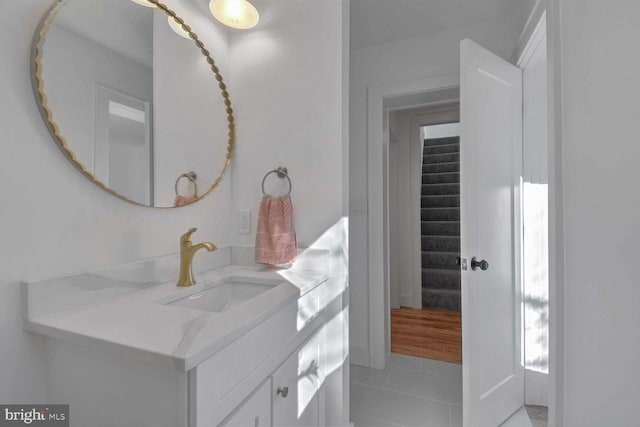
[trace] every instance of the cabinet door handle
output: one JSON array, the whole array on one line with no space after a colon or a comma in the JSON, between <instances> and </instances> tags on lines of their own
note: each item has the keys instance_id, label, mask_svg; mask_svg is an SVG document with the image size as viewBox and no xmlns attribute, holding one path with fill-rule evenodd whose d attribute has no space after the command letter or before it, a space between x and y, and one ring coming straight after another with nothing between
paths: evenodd
<instances>
[{"instance_id":1,"label":"cabinet door handle","mask_svg":"<svg viewBox=\"0 0 640 427\"><path fill-rule=\"evenodd\" d=\"M288 387L284 386L286 387L279 387L277 390L277 394L283 396L281 397L286 398L288 395Z\"/></svg>"}]
</instances>

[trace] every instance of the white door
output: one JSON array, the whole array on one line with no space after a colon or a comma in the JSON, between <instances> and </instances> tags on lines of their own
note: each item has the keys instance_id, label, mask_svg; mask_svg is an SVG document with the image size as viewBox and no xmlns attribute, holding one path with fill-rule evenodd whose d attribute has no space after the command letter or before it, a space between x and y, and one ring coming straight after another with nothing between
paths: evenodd
<instances>
[{"instance_id":1,"label":"white door","mask_svg":"<svg viewBox=\"0 0 640 427\"><path fill-rule=\"evenodd\" d=\"M461 42L461 247L462 259L463 407L464 425L470 427L496 427L522 406L524 398L524 371L521 346L521 288L520 267L521 235L520 202L522 159L522 75L521 70L468 39ZM486 260L489 265L481 265L481 260Z\"/></svg>"},{"instance_id":2,"label":"white door","mask_svg":"<svg viewBox=\"0 0 640 427\"><path fill-rule=\"evenodd\" d=\"M149 101L138 99L96 83L95 88L95 116L94 167L92 171L99 180L118 193L129 199L144 205L153 205L153 147L151 131L151 105Z\"/></svg>"}]
</instances>

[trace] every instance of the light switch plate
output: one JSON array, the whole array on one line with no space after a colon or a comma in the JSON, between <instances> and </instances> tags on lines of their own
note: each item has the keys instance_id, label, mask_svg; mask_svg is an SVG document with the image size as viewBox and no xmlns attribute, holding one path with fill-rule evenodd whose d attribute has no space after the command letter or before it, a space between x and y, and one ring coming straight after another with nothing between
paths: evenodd
<instances>
[{"instance_id":1,"label":"light switch plate","mask_svg":"<svg viewBox=\"0 0 640 427\"><path fill-rule=\"evenodd\" d=\"M238 232L241 234L251 234L251 210L247 209L239 209L238 212Z\"/></svg>"}]
</instances>

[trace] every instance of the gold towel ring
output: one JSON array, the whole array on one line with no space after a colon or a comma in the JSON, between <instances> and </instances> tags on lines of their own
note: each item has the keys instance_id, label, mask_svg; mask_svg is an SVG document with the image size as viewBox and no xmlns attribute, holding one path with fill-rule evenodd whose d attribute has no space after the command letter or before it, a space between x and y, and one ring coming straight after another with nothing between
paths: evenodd
<instances>
[{"instance_id":1,"label":"gold towel ring","mask_svg":"<svg viewBox=\"0 0 640 427\"><path fill-rule=\"evenodd\" d=\"M262 189L263 195L267 195L267 194L265 190L265 183L268 176L273 173L276 173L279 178L286 178L288 181L289 185L289 189L287 194L290 195L291 193L292 187L292 183L290 178L288 174L288 169L285 167L278 167L278 168L270 171L266 174L265 175L262 181Z\"/></svg>"},{"instance_id":2,"label":"gold towel ring","mask_svg":"<svg viewBox=\"0 0 640 427\"><path fill-rule=\"evenodd\" d=\"M176 196L179 196L178 186L180 181L182 178L186 178L193 184L194 190L194 196L198 198L198 190L196 181L197 177L196 173L192 171L183 174L178 177L175 183L175 192Z\"/></svg>"}]
</instances>

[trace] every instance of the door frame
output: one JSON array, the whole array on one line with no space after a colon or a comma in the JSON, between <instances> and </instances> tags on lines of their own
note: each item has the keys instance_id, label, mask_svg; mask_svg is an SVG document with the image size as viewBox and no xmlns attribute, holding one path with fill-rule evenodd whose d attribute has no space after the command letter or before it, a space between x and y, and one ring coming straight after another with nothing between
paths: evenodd
<instances>
[{"instance_id":1,"label":"door frame","mask_svg":"<svg viewBox=\"0 0 640 427\"><path fill-rule=\"evenodd\" d=\"M368 128L367 139L368 153L367 157L368 189L368 266L369 288L369 356L370 368L383 369L386 363L387 344L386 334L389 309L389 300L386 294L388 288L389 262L385 245L387 238L379 231L387 229L385 225L385 176L388 176L383 169L385 151L384 100L389 98L454 89L460 86L459 74L455 73L421 80L381 86L372 86L368 88Z\"/></svg>"},{"instance_id":2,"label":"door frame","mask_svg":"<svg viewBox=\"0 0 640 427\"><path fill-rule=\"evenodd\" d=\"M523 70L523 92L527 82L525 77L527 69L531 61L541 47L546 45L546 13L543 12L531 34L518 59L516 65ZM549 393L548 387L549 381L549 375L547 372L546 379L541 374L528 370L525 365L525 397L530 393L538 398L530 403L535 405L540 404L544 406L548 405ZM523 292L529 293L524 277L526 272L525 263L527 255L524 248L523 259ZM523 121L523 151L526 150L528 142L527 124ZM526 331L523 330L523 339L528 342ZM544 398L539 397L546 394L546 402L543 403ZM523 193L523 203L526 199L527 195ZM549 339L548 324L547 326L547 340ZM547 69L548 67L548 51L547 53ZM523 162L523 170L527 169ZM547 199L547 211L549 210L548 201ZM526 346L525 344L525 356L527 355ZM523 234L523 243L525 243L525 237ZM548 157L545 160L548 166ZM547 114L549 107L547 104Z\"/></svg>"},{"instance_id":3,"label":"door frame","mask_svg":"<svg viewBox=\"0 0 640 427\"><path fill-rule=\"evenodd\" d=\"M546 13L546 23L548 58L548 144L549 208L549 427L562 427L564 417L563 403L564 383L563 369L564 365L564 333L562 309L564 305L564 268L562 142L562 92L560 87L562 67L560 8L559 2L552 0L537 0L530 21L537 22ZM409 82L368 87L367 161L368 217L368 241L369 329L369 364L372 368L383 369L386 361L385 340L385 318L390 304L385 297L385 282L386 278L383 235L378 231L384 229L383 158L384 142L383 113L384 98L442 90L459 86L459 74L453 73ZM518 57L531 37L531 30L525 29L526 34L517 50Z\"/></svg>"},{"instance_id":4,"label":"door frame","mask_svg":"<svg viewBox=\"0 0 640 427\"><path fill-rule=\"evenodd\" d=\"M562 111L563 99L561 87L562 77L562 49L561 6L559 0L536 0L512 58L517 64L527 56L527 49L533 46L537 38L543 37L542 32L546 33L547 55L547 156L548 178L548 220L549 332L548 427L560 427L564 425L564 371L565 361L564 338L564 230L562 147L563 136Z\"/></svg>"}]
</instances>

